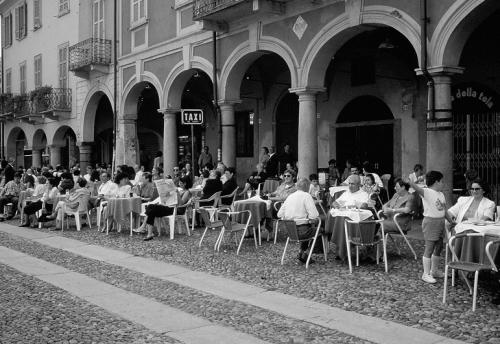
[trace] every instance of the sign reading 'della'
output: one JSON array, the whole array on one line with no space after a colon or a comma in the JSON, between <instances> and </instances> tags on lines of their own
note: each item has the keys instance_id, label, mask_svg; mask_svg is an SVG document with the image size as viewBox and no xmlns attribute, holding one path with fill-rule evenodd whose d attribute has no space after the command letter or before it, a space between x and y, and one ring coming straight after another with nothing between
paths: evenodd
<instances>
[{"instance_id":1,"label":"sign reading 'della'","mask_svg":"<svg viewBox=\"0 0 500 344\"><path fill-rule=\"evenodd\" d=\"M468 98L472 98L477 99L477 100L482 102L490 109L494 106L493 97L486 92L477 90L473 87L467 87L465 88L458 88L452 97L452 101L456 100L457 99Z\"/></svg>"}]
</instances>

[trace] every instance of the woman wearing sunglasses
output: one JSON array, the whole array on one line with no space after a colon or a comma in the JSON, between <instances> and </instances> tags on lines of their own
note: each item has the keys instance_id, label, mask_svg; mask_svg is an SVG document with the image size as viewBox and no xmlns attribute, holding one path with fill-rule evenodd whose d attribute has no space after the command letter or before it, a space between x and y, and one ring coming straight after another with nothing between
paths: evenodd
<instances>
[{"instance_id":1,"label":"woman wearing sunglasses","mask_svg":"<svg viewBox=\"0 0 500 344\"><path fill-rule=\"evenodd\" d=\"M475 219L479 221L492 220L494 219L495 203L487 198L484 194L488 194L488 185L479 179L474 179L470 185L470 196L460 197L455 205L448 209L449 214L455 221L455 223L459 223L463 221Z\"/></svg>"}]
</instances>

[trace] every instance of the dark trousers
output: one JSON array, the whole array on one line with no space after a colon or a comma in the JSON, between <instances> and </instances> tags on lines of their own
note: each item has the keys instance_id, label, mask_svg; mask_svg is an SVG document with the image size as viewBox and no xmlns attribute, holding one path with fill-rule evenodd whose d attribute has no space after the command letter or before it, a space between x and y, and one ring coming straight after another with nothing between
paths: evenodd
<instances>
[{"instance_id":1,"label":"dark trousers","mask_svg":"<svg viewBox=\"0 0 500 344\"><path fill-rule=\"evenodd\" d=\"M149 225L154 225L154 221L156 217L161 217L168 216L173 214L174 208L158 204L155 204L147 206L145 214L147 215L146 222Z\"/></svg>"},{"instance_id":2,"label":"dark trousers","mask_svg":"<svg viewBox=\"0 0 500 344\"><path fill-rule=\"evenodd\" d=\"M43 202L40 200L38 201L36 201L27 203L25 207L24 208L24 214L29 215L31 215L35 213L39 210L42 209Z\"/></svg>"},{"instance_id":3,"label":"dark trousers","mask_svg":"<svg viewBox=\"0 0 500 344\"><path fill-rule=\"evenodd\" d=\"M13 204L12 210L10 211L14 212L17 207L18 202L18 198L17 196L7 195L8 196L1 197L0 200L0 212L3 212L3 209L6 204L11 203ZM11 213L10 215L12 215Z\"/></svg>"},{"instance_id":4,"label":"dark trousers","mask_svg":"<svg viewBox=\"0 0 500 344\"><path fill-rule=\"evenodd\" d=\"M313 238L315 233L315 229L310 226L312 225L308 224L305 224L301 225L296 225L298 237L300 239L304 239ZM303 241L299 244L301 245L301 249L302 251L306 251L308 249L310 241Z\"/></svg>"}]
</instances>

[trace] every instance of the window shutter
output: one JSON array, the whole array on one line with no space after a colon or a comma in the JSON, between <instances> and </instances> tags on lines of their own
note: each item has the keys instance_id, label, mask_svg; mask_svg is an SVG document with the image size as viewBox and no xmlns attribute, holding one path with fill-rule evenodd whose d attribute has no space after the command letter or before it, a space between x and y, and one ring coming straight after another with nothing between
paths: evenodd
<instances>
[{"instance_id":1,"label":"window shutter","mask_svg":"<svg viewBox=\"0 0 500 344\"><path fill-rule=\"evenodd\" d=\"M37 29L41 27L41 1L39 0L34 0L33 5L33 10L34 20L34 24L33 22L34 29Z\"/></svg>"},{"instance_id":2,"label":"window shutter","mask_svg":"<svg viewBox=\"0 0 500 344\"><path fill-rule=\"evenodd\" d=\"M6 30L7 26L7 16L4 21L3 19L2 26L2 45L4 48L8 45L7 40L7 34Z\"/></svg>"},{"instance_id":3,"label":"window shutter","mask_svg":"<svg viewBox=\"0 0 500 344\"><path fill-rule=\"evenodd\" d=\"M19 23L20 17L19 12L20 14L20 8L18 7L16 8L15 9L15 35L16 39L18 39L20 38L19 31Z\"/></svg>"}]
</instances>

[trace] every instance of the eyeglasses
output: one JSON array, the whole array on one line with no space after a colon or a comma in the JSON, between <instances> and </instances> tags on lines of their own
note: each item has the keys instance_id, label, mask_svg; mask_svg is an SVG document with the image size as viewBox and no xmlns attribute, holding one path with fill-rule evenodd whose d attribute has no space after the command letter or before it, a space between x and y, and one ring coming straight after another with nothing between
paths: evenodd
<instances>
[{"instance_id":1,"label":"eyeglasses","mask_svg":"<svg viewBox=\"0 0 500 344\"><path fill-rule=\"evenodd\" d=\"M471 191L478 191L482 189L481 187L479 188L470 188Z\"/></svg>"},{"instance_id":2,"label":"eyeglasses","mask_svg":"<svg viewBox=\"0 0 500 344\"><path fill-rule=\"evenodd\" d=\"M284 177L293 177L290 175L284 175Z\"/></svg>"}]
</instances>

